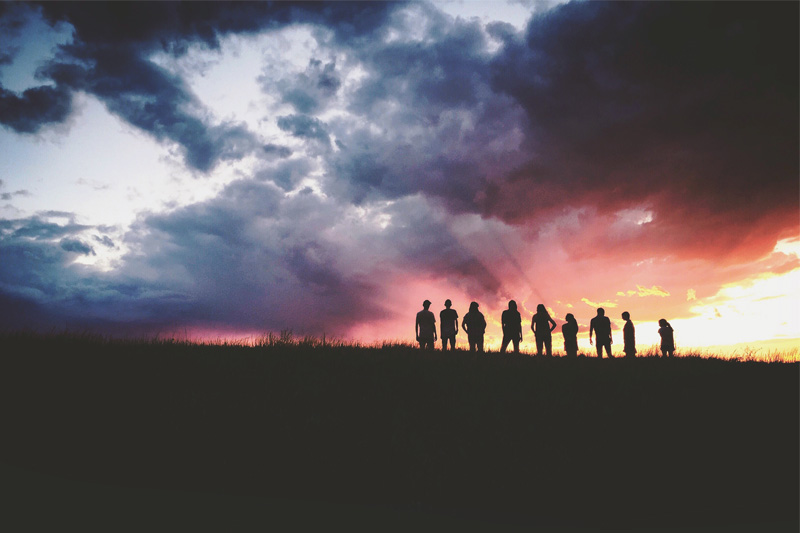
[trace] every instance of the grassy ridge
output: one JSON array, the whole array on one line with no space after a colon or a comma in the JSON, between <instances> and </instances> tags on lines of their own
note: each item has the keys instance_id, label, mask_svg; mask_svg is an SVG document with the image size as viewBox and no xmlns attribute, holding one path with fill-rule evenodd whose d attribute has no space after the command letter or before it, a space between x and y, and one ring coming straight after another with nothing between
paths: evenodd
<instances>
[{"instance_id":1,"label":"grassy ridge","mask_svg":"<svg viewBox=\"0 0 800 533\"><path fill-rule=\"evenodd\" d=\"M734 524L798 520L798 364L720 361L711 359L545 360L513 355L474 357L467 353L426 353L404 346L369 348L275 340L255 347L240 345L198 345L167 341L123 341L89 337L5 335L0 363L0 411L6 430L0 446L3 461L62 476L136 487L157 487L415 507L520 523L613 526Z\"/></svg>"}]
</instances>

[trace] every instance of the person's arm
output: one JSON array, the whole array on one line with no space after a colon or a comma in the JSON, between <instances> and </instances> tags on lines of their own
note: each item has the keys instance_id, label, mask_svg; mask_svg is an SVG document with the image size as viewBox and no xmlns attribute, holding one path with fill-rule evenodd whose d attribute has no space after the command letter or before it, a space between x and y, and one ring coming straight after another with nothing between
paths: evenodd
<instances>
[{"instance_id":1,"label":"person's arm","mask_svg":"<svg viewBox=\"0 0 800 533\"><path fill-rule=\"evenodd\" d=\"M535 324L536 321L535 318L536 315L533 315L531 322L531 329L534 333L534 334L536 333Z\"/></svg>"},{"instance_id":2,"label":"person's arm","mask_svg":"<svg viewBox=\"0 0 800 533\"><path fill-rule=\"evenodd\" d=\"M594 321L594 319L593 318L590 322L590 330L589 335L590 345L593 345L593 339L592 339L594 327L595 326Z\"/></svg>"},{"instance_id":3,"label":"person's arm","mask_svg":"<svg viewBox=\"0 0 800 533\"><path fill-rule=\"evenodd\" d=\"M419 341L419 325L420 327L419 320L419 315L417 315L415 323L415 336L417 341Z\"/></svg>"},{"instance_id":4,"label":"person's arm","mask_svg":"<svg viewBox=\"0 0 800 533\"><path fill-rule=\"evenodd\" d=\"M550 329L550 332L554 331L556 329L556 325L555 321L551 318L550 317L549 321L552 325Z\"/></svg>"},{"instance_id":5,"label":"person's arm","mask_svg":"<svg viewBox=\"0 0 800 533\"><path fill-rule=\"evenodd\" d=\"M467 324L465 319L462 319L462 328L465 332L469 334L469 332L467 328ZM457 324L457 321L456 322Z\"/></svg>"},{"instance_id":6,"label":"person's arm","mask_svg":"<svg viewBox=\"0 0 800 533\"><path fill-rule=\"evenodd\" d=\"M433 326L433 330L434 342L438 340L437 333L436 323L435 316L434 317L432 313Z\"/></svg>"},{"instance_id":7,"label":"person's arm","mask_svg":"<svg viewBox=\"0 0 800 533\"><path fill-rule=\"evenodd\" d=\"M608 323L609 335L609 344L613 344L613 335L611 326L610 322L610 318Z\"/></svg>"}]
</instances>

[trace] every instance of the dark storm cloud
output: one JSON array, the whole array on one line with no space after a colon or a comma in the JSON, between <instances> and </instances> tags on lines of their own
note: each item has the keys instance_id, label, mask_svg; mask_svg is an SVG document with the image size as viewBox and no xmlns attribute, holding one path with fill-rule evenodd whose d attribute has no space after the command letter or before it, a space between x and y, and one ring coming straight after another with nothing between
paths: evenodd
<instances>
[{"instance_id":1,"label":"dark storm cloud","mask_svg":"<svg viewBox=\"0 0 800 533\"><path fill-rule=\"evenodd\" d=\"M501 288L497 279L454 238L445 221L432 215L424 201L409 199L381 211L393 220L385 230L367 222L354 224L350 207L311 193L287 195L270 183L245 179L228 186L217 198L169 213L149 216L128 236L128 243L136 249L159 250L127 263L127 274L160 269L162 280L174 278L174 286L183 288L192 309L175 309L173 316L164 308L164 320L178 318L220 326L274 330L288 327L314 333L344 333L353 325L395 315L382 296L398 275L404 277L408 271L424 275L433 275L482 294L494 294Z\"/></svg>"},{"instance_id":2,"label":"dark storm cloud","mask_svg":"<svg viewBox=\"0 0 800 533\"><path fill-rule=\"evenodd\" d=\"M400 34L422 33L419 39L374 42L371 46L352 51L365 73L364 78L348 98L348 109L358 120L331 120L329 127L341 149L328 160L332 189L358 202L420 193L440 199L455 212L475 212L477 197L493 177L512 170L519 160L517 133L524 116L511 97L493 92L490 83L488 37L479 21L451 20L428 5L416 4L408 15L393 21L393 29Z\"/></svg>"},{"instance_id":3,"label":"dark storm cloud","mask_svg":"<svg viewBox=\"0 0 800 533\"><path fill-rule=\"evenodd\" d=\"M264 169L256 173L256 178L260 180L266 180L271 181L285 191L292 191L315 167L309 158L298 158L296 159L282 160L272 167Z\"/></svg>"},{"instance_id":4,"label":"dark storm cloud","mask_svg":"<svg viewBox=\"0 0 800 533\"><path fill-rule=\"evenodd\" d=\"M0 193L0 199L5 200L10 200L16 196L30 196L31 194L29 191L23 189L8 193ZM2 185L2 181L0 181L0 188Z\"/></svg>"},{"instance_id":5,"label":"dark storm cloud","mask_svg":"<svg viewBox=\"0 0 800 533\"><path fill-rule=\"evenodd\" d=\"M369 220L359 221L351 207L310 191L288 195L273 183L247 178L226 186L217 197L171 211L141 216L123 239L130 251L121 261L119 269L101 275L72 262L77 254L92 255L94 251L83 235L101 229L71 223L46 223L36 218L0 221L0 299L15 299L44 314L34 323L121 332L163 330L170 327L191 326L246 331L293 329L298 333L345 335L352 326L395 316L397 312L386 299L387 287L406 280L408 270L422 276L432 275L478 294L495 294L500 283L454 237L441 213L435 216L423 199L406 199L377 212L393 220L384 230ZM94 241L112 247L112 239L94 234Z\"/></svg>"},{"instance_id":6,"label":"dark storm cloud","mask_svg":"<svg viewBox=\"0 0 800 533\"><path fill-rule=\"evenodd\" d=\"M342 331L353 323L383 315L375 300L380 291L377 285L336 265L342 251L319 235L340 215L340 208L314 195L287 197L273 184L243 179L231 184L216 198L166 214L154 214L142 219L126 241L135 249L153 250L146 256L131 257L124 268L131 276L149 271L159 272L159 280L169 280L191 303L190 308L163 306L159 316L164 320L179 319L191 323L259 330L293 328L315 333Z\"/></svg>"},{"instance_id":7,"label":"dark storm cloud","mask_svg":"<svg viewBox=\"0 0 800 533\"><path fill-rule=\"evenodd\" d=\"M257 145L255 137L240 126L212 128L197 115L200 104L181 80L149 61L151 53L163 51L176 56L184 54L192 43L218 50L220 37L232 33L249 33L278 28L294 22L309 22L329 26L338 40L357 41L377 27L398 4L326 3L306 3L206 2L202 3L168 2L129 3L125 2L101 2L90 4L64 2L42 4L42 13L51 24L61 21L68 21L75 29L75 42L61 47L61 55L40 71L39 75L56 82L55 87L45 85L27 90L20 96L0 87L0 122L22 133L34 133L47 124L62 122L70 114L72 92L77 90L89 92L102 100L111 112L160 140L170 140L184 148L188 165L205 172L222 159L239 158ZM316 93L306 95L309 99L320 98L336 91L338 81L331 65L326 65L314 73ZM295 87L294 98L299 102L304 98ZM307 103L309 109L317 106Z\"/></svg>"},{"instance_id":8,"label":"dark storm cloud","mask_svg":"<svg viewBox=\"0 0 800 533\"><path fill-rule=\"evenodd\" d=\"M0 50L0 66L10 64L13 62L14 57L16 54L16 50L12 50L4 51Z\"/></svg>"},{"instance_id":9,"label":"dark storm cloud","mask_svg":"<svg viewBox=\"0 0 800 533\"><path fill-rule=\"evenodd\" d=\"M0 123L5 125L20 133L36 133L43 125L63 122L71 111L72 101L72 93L64 87L41 86L25 90L21 95L0 87Z\"/></svg>"},{"instance_id":10,"label":"dark storm cloud","mask_svg":"<svg viewBox=\"0 0 800 533\"><path fill-rule=\"evenodd\" d=\"M105 235L94 235L93 237L95 241L103 245L108 248L117 248L114 242L109 236Z\"/></svg>"},{"instance_id":11,"label":"dark storm cloud","mask_svg":"<svg viewBox=\"0 0 800 533\"><path fill-rule=\"evenodd\" d=\"M391 259L394 265L408 272L444 279L477 298L493 298L501 292L503 285L487 266L458 240L445 218L432 212L426 204L410 199L396 202L384 212L391 217L391 222L380 236L381 246L376 247L381 249L380 256Z\"/></svg>"},{"instance_id":12,"label":"dark storm cloud","mask_svg":"<svg viewBox=\"0 0 800 533\"><path fill-rule=\"evenodd\" d=\"M221 159L237 158L256 146L257 142L254 136L241 126L226 125L210 127L188 110L202 107L181 80L140 56L141 51L109 46L86 51L87 46L73 45L73 55L82 59L83 64L54 63L41 71L62 87L90 92L102 100L112 112L158 139L174 141L185 149L187 163L198 170L209 170Z\"/></svg>"},{"instance_id":13,"label":"dark storm cloud","mask_svg":"<svg viewBox=\"0 0 800 533\"><path fill-rule=\"evenodd\" d=\"M62 249L69 252L77 253L83 255L96 255L96 254L93 248L82 241L77 239L66 238L61 240L59 244Z\"/></svg>"},{"instance_id":14,"label":"dark storm cloud","mask_svg":"<svg viewBox=\"0 0 800 533\"><path fill-rule=\"evenodd\" d=\"M746 253L765 253L780 238L796 230L798 183L798 3L668 3L588 2L563 5L531 20L524 40L508 39L504 50L492 63L494 88L513 96L525 110L530 122L526 148L537 156L511 176L487 189L484 211L510 221L540 220L562 211L565 206L594 205L604 213L636 204L652 208L655 217L640 239L692 254L716 256L736 250L746 235L760 233Z\"/></svg>"},{"instance_id":15,"label":"dark storm cloud","mask_svg":"<svg viewBox=\"0 0 800 533\"><path fill-rule=\"evenodd\" d=\"M263 159L253 177L229 184L215 198L162 213L142 214L123 240L131 250L113 273L93 275L74 262L90 232L111 230L35 218L0 222L0 297L39 306L52 303L48 316L78 316L85 324L101 324L110 315L130 324L183 324L244 329L343 332L355 324L394 315L383 298L387 288L411 278L441 281L487 299L503 292L503 280L494 269L456 238L453 213L495 217L531 234L562 214L579 212L571 229L558 228L560 245L576 256L612 254L646 257L749 258L773 247L778 238L796 230L798 187L797 3L573 3L534 17L522 35L509 25L448 18L429 4L353 3L207 3L46 4L44 11L51 20L69 20L77 36L41 74L54 82L53 92L87 91L100 98L111 111L158 139L182 145L188 164L201 171L258 150ZM226 34L255 32L301 22L313 24L315 39L331 53L293 76L261 81L263 90L277 89L281 116L270 119L292 137L291 147L260 142L241 124L208 125L200 104L182 80L147 60L156 51L179 56L198 43L214 50ZM653 215L630 236L609 232L619 210L633 208ZM6 123L36 131L53 111L43 105L41 113ZM522 278L530 267L512 258L513 248L499 241L497 263L511 262ZM321 174L322 195L309 188L295 194L304 179ZM387 219L358 221L352 202ZM347 105L346 113L318 116L335 102ZM111 237L95 235L93 243L114 247ZM489 225L474 231L491 242ZM359 80L342 83L355 67Z\"/></svg>"},{"instance_id":16,"label":"dark storm cloud","mask_svg":"<svg viewBox=\"0 0 800 533\"><path fill-rule=\"evenodd\" d=\"M21 219L9 221L3 220L4 225L0 225L0 230L7 231L15 238L28 238L38 240L44 240L53 239L75 234L92 227L71 222L63 225L44 220L37 216L25 219Z\"/></svg>"},{"instance_id":17,"label":"dark storm cloud","mask_svg":"<svg viewBox=\"0 0 800 533\"><path fill-rule=\"evenodd\" d=\"M269 156L273 156L279 158L286 158L291 156L293 152L289 147L269 143L262 147L263 152Z\"/></svg>"},{"instance_id":18,"label":"dark storm cloud","mask_svg":"<svg viewBox=\"0 0 800 533\"><path fill-rule=\"evenodd\" d=\"M318 119L305 115L289 115L278 118L277 124L280 129L287 132L296 137L318 141L324 146L330 146L330 138L325 124Z\"/></svg>"},{"instance_id":19,"label":"dark storm cloud","mask_svg":"<svg viewBox=\"0 0 800 533\"><path fill-rule=\"evenodd\" d=\"M324 63L317 59L311 59L305 72L293 78L281 80L277 83L278 89L282 97L283 102L291 104L299 114L309 114L318 112L324 108L326 103L335 95L341 85L341 81L336 69L335 62ZM270 89L269 84L262 75L260 79L266 91Z\"/></svg>"},{"instance_id":20,"label":"dark storm cloud","mask_svg":"<svg viewBox=\"0 0 800 533\"><path fill-rule=\"evenodd\" d=\"M99 275L86 276L81 267L71 264L77 254L93 254L92 249L77 237L89 227L68 222L64 224L47 223L36 217L21 219L0 219L0 319L4 328L37 328L64 327L67 320L73 320L92 312L92 308L86 303L97 300L101 293L96 286Z\"/></svg>"}]
</instances>

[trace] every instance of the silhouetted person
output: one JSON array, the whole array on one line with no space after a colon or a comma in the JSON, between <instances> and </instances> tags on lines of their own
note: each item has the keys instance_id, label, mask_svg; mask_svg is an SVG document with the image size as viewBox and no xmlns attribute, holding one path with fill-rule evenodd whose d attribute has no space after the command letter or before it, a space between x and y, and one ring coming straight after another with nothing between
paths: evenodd
<instances>
[{"instance_id":1,"label":"silhouetted person","mask_svg":"<svg viewBox=\"0 0 800 533\"><path fill-rule=\"evenodd\" d=\"M469 346L471 353L477 351L481 353L484 352L484 335L486 326L486 322L482 313L478 310L479 304L473 301L470 305L468 313L462 318L462 329L467 333Z\"/></svg>"},{"instance_id":2,"label":"silhouetted person","mask_svg":"<svg viewBox=\"0 0 800 533\"><path fill-rule=\"evenodd\" d=\"M519 354L519 344L522 340L521 316L517 309L517 303L513 300L509 300L508 309L504 311L501 316L501 322L503 334L503 338L501 346L501 353L505 353L509 342L513 342L514 352Z\"/></svg>"},{"instance_id":3,"label":"silhouetted person","mask_svg":"<svg viewBox=\"0 0 800 533\"><path fill-rule=\"evenodd\" d=\"M613 358L611 350L611 345L613 341L612 337L610 319L605 316L605 312L603 308L598 308L596 317L592 318L590 322L590 344L592 344L592 334L595 333L596 339L596 349L599 358L602 358L602 351L605 346L608 357Z\"/></svg>"},{"instance_id":4,"label":"silhouetted person","mask_svg":"<svg viewBox=\"0 0 800 533\"><path fill-rule=\"evenodd\" d=\"M420 345L420 348L434 349L434 344L437 336L435 322L435 316L429 309L431 303L428 299L423 302L423 310L417 313L415 328L416 338Z\"/></svg>"},{"instance_id":5,"label":"silhouetted person","mask_svg":"<svg viewBox=\"0 0 800 533\"><path fill-rule=\"evenodd\" d=\"M551 333L556 327L556 323L551 317L543 304L537 305L537 312L532 316L531 328L535 336L537 351L537 356L541 356L543 347L545 348L547 357L552 357L552 337Z\"/></svg>"},{"instance_id":6,"label":"silhouetted person","mask_svg":"<svg viewBox=\"0 0 800 533\"><path fill-rule=\"evenodd\" d=\"M668 321L663 318L659 320L659 328L658 332L661 337L661 347L662 357L673 357L675 349L674 340L674 331L672 327L668 322Z\"/></svg>"},{"instance_id":7,"label":"silhouetted person","mask_svg":"<svg viewBox=\"0 0 800 533\"><path fill-rule=\"evenodd\" d=\"M624 346L623 350L627 358L628 357L635 357L636 352L635 345L635 329L634 325L630 319L630 312L624 311L621 316L626 321L623 330Z\"/></svg>"},{"instance_id":8,"label":"silhouetted person","mask_svg":"<svg viewBox=\"0 0 800 533\"><path fill-rule=\"evenodd\" d=\"M448 339L450 342L451 351L455 349L455 343L458 330L458 314L455 310L451 308L452 303L450 299L447 299L444 304L445 308L440 313L440 336L442 343L442 350L447 352Z\"/></svg>"},{"instance_id":9,"label":"silhouetted person","mask_svg":"<svg viewBox=\"0 0 800 533\"><path fill-rule=\"evenodd\" d=\"M577 357L578 353L578 345L577 336L579 327L573 314L570 313L565 316L566 323L562 327L562 334L564 338L564 348L565 352L568 357Z\"/></svg>"}]
</instances>

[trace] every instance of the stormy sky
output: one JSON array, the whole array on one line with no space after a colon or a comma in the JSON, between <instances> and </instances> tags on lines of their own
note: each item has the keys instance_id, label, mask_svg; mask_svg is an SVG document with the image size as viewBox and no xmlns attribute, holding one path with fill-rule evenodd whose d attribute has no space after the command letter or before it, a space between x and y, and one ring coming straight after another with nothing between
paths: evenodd
<instances>
[{"instance_id":1,"label":"stormy sky","mask_svg":"<svg viewBox=\"0 0 800 533\"><path fill-rule=\"evenodd\" d=\"M576 314L584 336L596 306L603 305L619 326L621 310L630 310L635 322L686 321L684 342L699 345L800 337L797 303L799 275L798 9L796 2L473 2L196 3L1 3L0 12L0 319L4 328L64 329L151 334L190 331L206 336L280 331L351 338L412 340L413 316L427 297L437 312L448 297L463 316L471 300L479 301L495 336L500 312L513 297L526 315L544 302L560 325L566 312ZM776 311L760 332L748 316Z\"/></svg>"}]
</instances>

